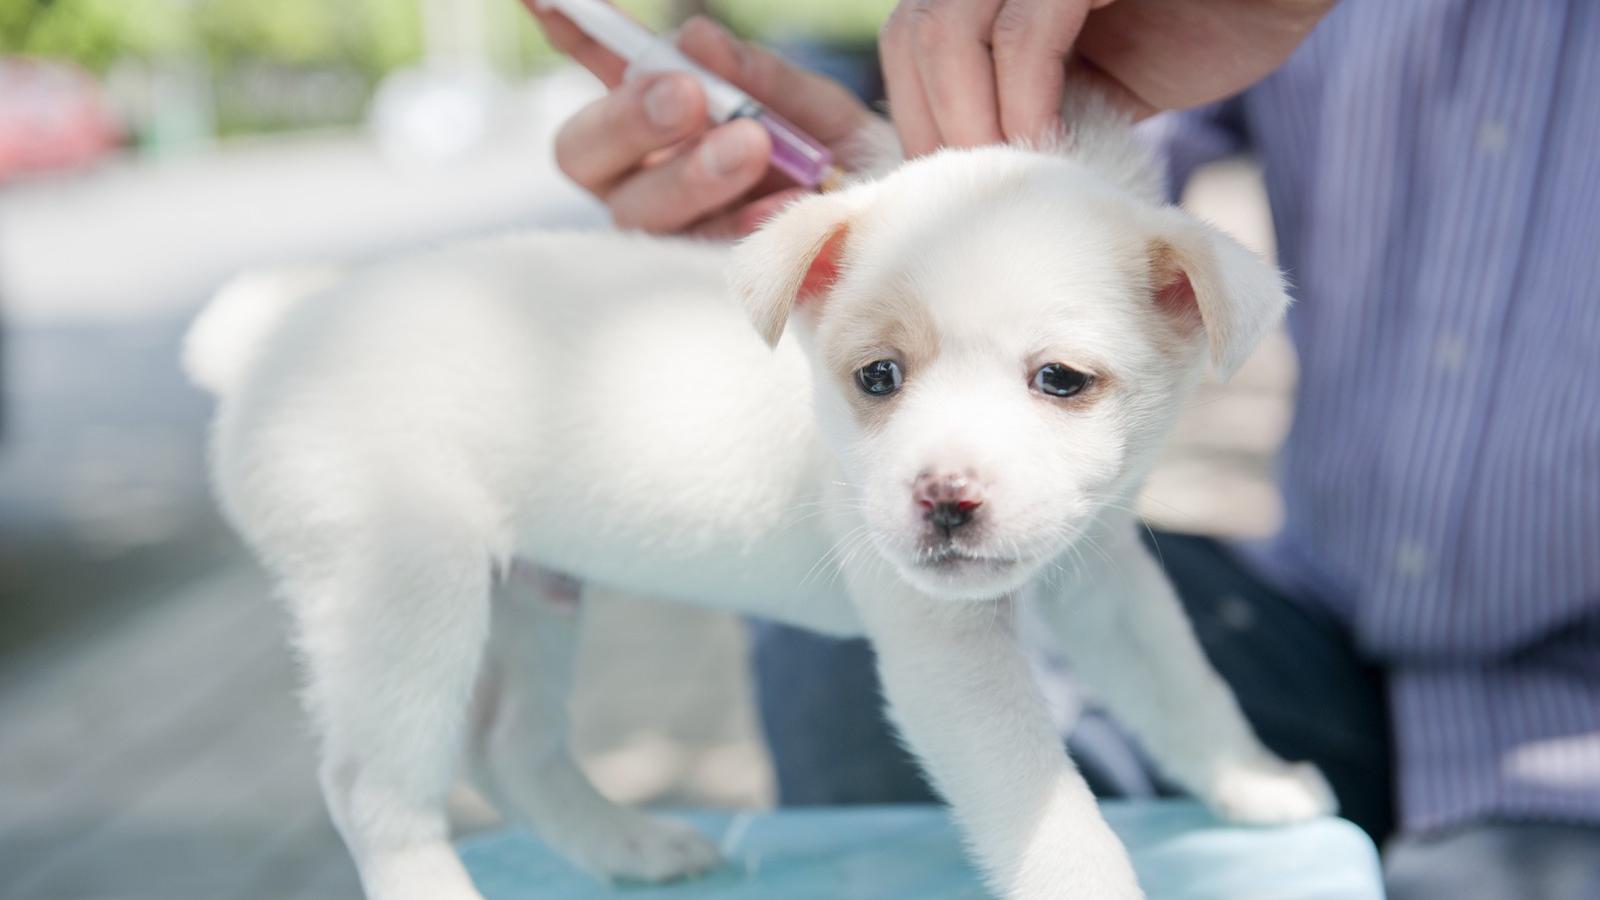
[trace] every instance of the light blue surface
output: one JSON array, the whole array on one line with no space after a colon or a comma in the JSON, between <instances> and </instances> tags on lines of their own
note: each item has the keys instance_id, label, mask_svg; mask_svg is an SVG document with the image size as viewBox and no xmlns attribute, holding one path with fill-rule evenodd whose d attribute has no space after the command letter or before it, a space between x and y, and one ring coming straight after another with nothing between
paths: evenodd
<instances>
[{"instance_id":1,"label":"light blue surface","mask_svg":"<svg viewBox=\"0 0 1600 900\"><path fill-rule=\"evenodd\" d=\"M700 880L662 886L606 886L554 856L525 831L509 830L474 836L461 843L461 854L486 900L568 900L687 898L726 900L979 900L989 897L963 854L956 832L941 809L923 806L794 809L755 814L693 813L679 815L719 842L730 865ZM1257 829L1218 824L1199 806L1187 802L1111 803L1102 806L1109 821L1129 847L1149 900L1383 900L1376 850L1361 831L1345 821L1330 819L1281 828Z\"/></svg>"}]
</instances>

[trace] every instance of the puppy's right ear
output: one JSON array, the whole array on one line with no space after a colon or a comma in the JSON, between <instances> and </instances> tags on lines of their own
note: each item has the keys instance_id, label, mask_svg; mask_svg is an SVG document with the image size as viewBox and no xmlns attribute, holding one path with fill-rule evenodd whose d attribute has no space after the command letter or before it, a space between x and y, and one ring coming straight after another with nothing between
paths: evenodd
<instances>
[{"instance_id":1,"label":"puppy's right ear","mask_svg":"<svg viewBox=\"0 0 1600 900\"><path fill-rule=\"evenodd\" d=\"M846 264L852 217L857 207L847 193L809 196L787 207L735 247L731 282L757 331L770 346L776 346L792 315L803 316L812 327L828 294L832 291Z\"/></svg>"},{"instance_id":2,"label":"puppy's right ear","mask_svg":"<svg viewBox=\"0 0 1600 900\"><path fill-rule=\"evenodd\" d=\"M1220 231L1173 207L1159 210L1159 224L1149 249L1150 271L1158 305L1182 321L1203 326L1208 341L1213 367L1224 381L1242 365L1267 333L1280 322L1290 302L1280 270Z\"/></svg>"}]
</instances>

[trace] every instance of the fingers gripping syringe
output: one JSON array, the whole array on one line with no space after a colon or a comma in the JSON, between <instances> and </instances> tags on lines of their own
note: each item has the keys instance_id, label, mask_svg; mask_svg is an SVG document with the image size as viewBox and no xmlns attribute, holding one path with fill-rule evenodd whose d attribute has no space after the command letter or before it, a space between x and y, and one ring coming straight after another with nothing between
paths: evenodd
<instances>
[{"instance_id":1,"label":"fingers gripping syringe","mask_svg":"<svg viewBox=\"0 0 1600 900\"><path fill-rule=\"evenodd\" d=\"M840 177L828 149L736 87L694 63L667 40L663 40L602 0L536 0L538 7L559 12L592 39L628 62L627 77L655 71L681 71L695 77L704 91L710 118L719 124L740 117L752 119L766 130L771 140L771 166L806 188L826 188Z\"/></svg>"}]
</instances>

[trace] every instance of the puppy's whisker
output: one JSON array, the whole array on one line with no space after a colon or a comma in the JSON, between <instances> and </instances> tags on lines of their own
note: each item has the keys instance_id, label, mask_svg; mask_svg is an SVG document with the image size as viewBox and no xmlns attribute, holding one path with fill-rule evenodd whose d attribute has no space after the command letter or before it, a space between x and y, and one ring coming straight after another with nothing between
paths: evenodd
<instances>
[{"instance_id":1,"label":"puppy's whisker","mask_svg":"<svg viewBox=\"0 0 1600 900\"><path fill-rule=\"evenodd\" d=\"M865 534L870 526L864 523L856 526L848 531L834 542L819 558L807 572L800 582L802 587L809 585L812 579L823 569L832 566L837 569L841 566L835 565L841 558L839 553L852 551L855 546L856 538Z\"/></svg>"},{"instance_id":2,"label":"puppy's whisker","mask_svg":"<svg viewBox=\"0 0 1600 900\"><path fill-rule=\"evenodd\" d=\"M794 527L804 523L835 514L864 513L870 512L870 508L864 507L846 507L819 509L810 511L789 520L782 527Z\"/></svg>"},{"instance_id":3,"label":"puppy's whisker","mask_svg":"<svg viewBox=\"0 0 1600 900\"><path fill-rule=\"evenodd\" d=\"M1137 509L1107 497L1098 501L1101 507L1126 513L1132 516L1144 530L1149 537L1158 561L1164 569L1165 563L1161 548L1155 532L1149 523ZM1183 511L1169 504L1143 496L1142 500L1164 506L1172 512L1183 515Z\"/></svg>"},{"instance_id":4,"label":"puppy's whisker","mask_svg":"<svg viewBox=\"0 0 1600 900\"><path fill-rule=\"evenodd\" d=\"M868 541L860 541L853 544L845 550L845 554L839 564L833 568L832 583L836 583L843 578L846 571L857 563L858 558L864 553L872 553ZM868 560L877 563L884 563L883 558L875 552Z\"/></svg>"}]
</instances>

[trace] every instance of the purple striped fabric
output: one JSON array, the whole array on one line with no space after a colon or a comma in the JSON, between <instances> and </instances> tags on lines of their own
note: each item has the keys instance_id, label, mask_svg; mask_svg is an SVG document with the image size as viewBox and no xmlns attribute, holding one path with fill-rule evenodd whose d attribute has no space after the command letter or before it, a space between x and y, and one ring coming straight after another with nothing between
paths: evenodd
<instances>
[{"instance_id":1,"label":"purple striped fabric","mask_svg":"<svg viewBox=\"0 0 1600 900\"><path fill-rule=\"evenodd\" d=\"M1290 326L1302 365L1295 421L1280 464L1287 522L1276 540L1245 550L1269 578L1328 607L1348 625L1361 649L1389 668L1400 808L1405 828L1421 831L1491 817L1600 823L1600 2L1581 0L1344 0L1280 71L1233 102L1173 116L1160 125L1176 185L1204 160L1248 148L1263 161L1284 266L1296 287Z\"/></svg>"}]
</instances>

